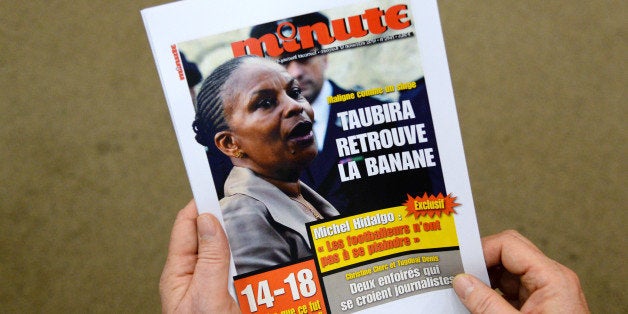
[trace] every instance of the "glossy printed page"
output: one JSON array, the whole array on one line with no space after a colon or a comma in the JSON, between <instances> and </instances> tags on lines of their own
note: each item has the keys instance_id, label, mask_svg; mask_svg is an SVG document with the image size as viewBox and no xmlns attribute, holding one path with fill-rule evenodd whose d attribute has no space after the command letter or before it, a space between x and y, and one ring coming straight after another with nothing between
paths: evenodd
<instances>
[{"instance_id":1,"label":"glossy printed page","mask_svg":"<svg viewBox=\"0 0 628 314\"><path fill-rule=\"evenodd\" d=\"M200 212L211 212L221 218L228 235L233 256L234 294L244 312L343 313L412 309L421 312L465 312L451 288L452 277L461 272L472 273L487 281L440 25L436 1L353 1L343 0L300 4L284 1L261 4L251 0L214 5L201 1L182 1L141 11L196 202Z\"/></svg>"}]
</instances>

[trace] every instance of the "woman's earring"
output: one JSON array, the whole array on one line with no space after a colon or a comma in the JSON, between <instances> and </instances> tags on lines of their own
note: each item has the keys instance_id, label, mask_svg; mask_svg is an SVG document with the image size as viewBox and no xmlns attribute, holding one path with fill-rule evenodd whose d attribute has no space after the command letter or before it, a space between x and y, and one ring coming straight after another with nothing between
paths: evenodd
<instances>
[{"instance_id":1,"label":"woman's earring","mask_svg":"<svg viewBox=\"0 0 628 314\"><path fill-rule=\"evenodd\" d=\"M244 153L240 150L239 150L235 152L234 157L237 158L242 158L244 157Z\"/></svg>"}]
</instances>

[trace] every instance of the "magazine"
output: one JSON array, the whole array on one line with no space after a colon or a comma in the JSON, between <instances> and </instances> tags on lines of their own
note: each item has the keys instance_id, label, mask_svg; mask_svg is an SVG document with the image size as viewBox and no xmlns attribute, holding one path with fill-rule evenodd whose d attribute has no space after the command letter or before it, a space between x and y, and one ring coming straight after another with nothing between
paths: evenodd
<instances>
[{"instance_id":1,"label":"magazine","mask_svg":"<svg viewBox=\"0 0 628 314\"><path fill-rule=\"evenodd\" d=\"M244 0L222 3L188 0L141 10L198 211L217 215L227 232L232 254L232 294L244 313L370 313L412 309L413 313L446 313L467 312L452 290L452 279L461 272L471 273L488 282L464 156L436 0L329 0L299 3L283 0L262 2Z\"/></svg>"}]
</instances>

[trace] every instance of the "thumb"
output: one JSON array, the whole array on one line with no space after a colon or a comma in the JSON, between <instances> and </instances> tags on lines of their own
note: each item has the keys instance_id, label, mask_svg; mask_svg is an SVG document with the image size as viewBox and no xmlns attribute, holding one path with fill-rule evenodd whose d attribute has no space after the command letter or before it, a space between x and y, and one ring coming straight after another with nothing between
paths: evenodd
<instances>
[{"instance_id":1,"label":"thumb","mask_svg":"<svg viewBox=\"0 0 628 314\"><path fill-rule=\"evenodd\" d=\"M459 274L454 278L453 287L460 300L471 313L478 314L507 313L518 313L518 311L514 308L500 295L495 291L475 277L467 274Z\"/></svg>"},{"instance_id":2,"label":"thumb","mask_svg":"<svg viewBox=\"0 0 628 314\"><path fill-rule=\"evenodd\" d=\"M214 295L223 293L228 294L227 289L229 274L229 266L230 254L228 242L225 234L217 219L212 214L202 214L197 217L198 243L198 259L195 270L194 275L196 281L205 291L210 292Z\"/></svg>"}]
</instances>

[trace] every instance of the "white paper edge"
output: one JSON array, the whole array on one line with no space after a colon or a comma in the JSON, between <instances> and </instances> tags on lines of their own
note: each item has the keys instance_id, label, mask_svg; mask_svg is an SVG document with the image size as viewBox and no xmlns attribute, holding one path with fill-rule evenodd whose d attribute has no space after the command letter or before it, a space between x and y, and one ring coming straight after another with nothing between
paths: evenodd
<instances>
[{"instance_id":1,"label":"white paper edge","mask_svg":"<svg viewBox=\"0 0 628 314\"><path fill-rule=\"evenodd\" d=\"M197 0L187 0L145 9L141 12L159 75L194 197L200 213L210 212L222 220L214 186L204 150L194 139L191 123L194 119L194 112L191 102L180 104L180 99L190 99L187 83L177 79L176 66L170 49L170 45L214 34L218 34L287 16L292 16L356 3L360 0L336 0L302 1L297 7L293 0L272 0L273 13L266 9L271 1L242 0L220 2L219 6L212 2ZM461 205L455 208L457 212L455 220L462 261L465 272L473 274L488 284L488 279L483 256L462 142L436 0L409 0L418 41L422 43L420 49L444 178L447 191L451 191ZM459 302L435 306L434 299L437 295L450 296L457 300L452 289L446 289L397 300L362 311L387 311L412 308L420 312L437 312L466 311ZM233 286L230 281L230 293L235 296ZM231 274L235 274L235 267L231 262ZM232 12L238 12L237 18L231 18ZM208 31L210 23L213 27Z\"/></svg>"}]
</instances>

